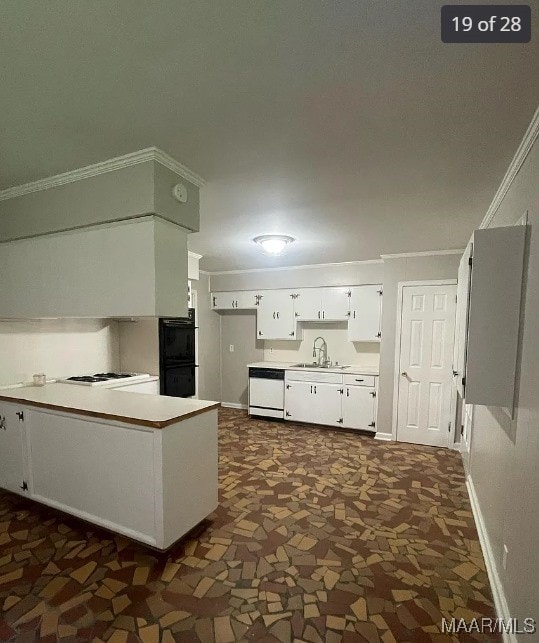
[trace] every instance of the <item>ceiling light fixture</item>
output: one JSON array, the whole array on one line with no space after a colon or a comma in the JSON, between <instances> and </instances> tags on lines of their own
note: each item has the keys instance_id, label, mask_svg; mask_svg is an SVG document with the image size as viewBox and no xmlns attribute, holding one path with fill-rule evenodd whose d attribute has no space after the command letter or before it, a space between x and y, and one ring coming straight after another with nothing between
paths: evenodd
<instances>
[{"instance_id":1,"label":"ceiling light fixture","mask_svg":"<svg viewBox=\"0 0 539 643\"><path fill-rule=\"evenodd\" d=\"M262 235L254 238L253 241L262 247L265 254L276 256L280 255L284 251L285 247L295 240L293 237L286 235Z\"/></svg>"}]
</instances>

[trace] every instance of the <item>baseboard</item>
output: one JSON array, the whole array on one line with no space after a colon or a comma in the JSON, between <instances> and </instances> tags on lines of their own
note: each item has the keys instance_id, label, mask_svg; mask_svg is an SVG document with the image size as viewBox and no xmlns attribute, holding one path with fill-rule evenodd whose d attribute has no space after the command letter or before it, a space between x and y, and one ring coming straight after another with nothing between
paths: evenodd
<instances>
[{"instance_id":1,"label":"baseboard","mask_svg":"<svg viewBox=\"0 0 539 643\"><path fill-rule=\"evenodd\" d=\"M376 432L374 439L384 441L392 441L393 437L392 433Z\"/></svg>"},{"instance_id":2,"label":"baseboard","mask_svg":"<svg viewBox=\"0 0 539 643\"><path fill-rule=\"evenodd\" d=\"M244 404L221 402L222 407L235 409L246 410L248 409L248 406Z\"/></svg>"},{"instance_id":3,"label":"baseboard","mask_svg":"<svg viewBox=\"0 0 539 643\"><path fill-rule=\"evenodd\" d=\"M468 490L472 511L475 521L490 583L496 610L498 618L502 619L507 624L511 618L503 587L496 566L494 556L475 490L473 482L470 475L466 476L466 485ZM503 637L504 643L517 643L517 639L515 634L503 632Z\"/></svg>"}]
</instances>

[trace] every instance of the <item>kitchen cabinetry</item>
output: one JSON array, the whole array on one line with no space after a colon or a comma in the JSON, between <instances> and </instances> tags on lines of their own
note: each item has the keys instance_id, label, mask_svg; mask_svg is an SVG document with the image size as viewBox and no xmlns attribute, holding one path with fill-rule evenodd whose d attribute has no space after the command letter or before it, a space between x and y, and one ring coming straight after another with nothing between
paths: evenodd
<instances>
[{"instance_id":1,"label":"kitchen cabinetry","mask_svg":"<svg viewBox=\"0 0 539 643\"><path fill-rule=\"evenodd\" d=\"M128 384L123 386L117 387L112 387L111 390L118 391L126 392L147 394L156 395L160 395L160 383L159 379L157 379L147 382L140 382L132 384Z\"/></svg>"},{"instance_id":2,"label":"kitchen cabinetry","mask_svg":"<svg viewBox=\"0 0 539 643\"><path fill-rule=\"evenodd\" d=\"M230 310L253 309L258 306L258 293L254 291L232 291L230 292L226 292L214 293L212 296L212 308L215 310Z\"/></svg>"},{"instance_id":3,"label":"kitchen cabinetry","mask_svg":"<svg viewBox=\"0 0 539 643\"><path fill-rule=\"evenodd\" d=\"M340 426L341 410L341 386L337 384L306 381L287 380L285 394L285 408L286 420L327 425Z\"/></svg>"},{"instance_id":4,"label":"kitchen cabinetry","mask_svg":"<svg viewBox=\"0 0 539 643\"><path fill-rule=\"evenodd\" d=\"M349 341L362 342L376 342L381 340L381 321L382 291L381 285L364 285L350 288L350 307L349 314L348 335Z\"/></svg>"},{"instance_id":5,"label":"kitchen cabinetry","mask_svg":"<svg viewBox=\"0 0 539 643\"><path fill-rule=\"evenodd\" d=\"M25 491L24 456L23 446L24 442L24 415L22 409L12 404L0 402L0 487L18 493Z\"/></svg>"},{"instance_id":6,"label":"kitchen cabinetry","mask_svg":"<svg viewBox=\"0 0 539 643\"><path fill-rule=\"evenodd\" d=\"M350 289L347 287L328 287L326 288L305 288L294 291L294 300L295 316L298 321L347 321L349 309L349 295Z\"/></svg>"},{"instance_id":7,"label":"kitchen cabinetry","mask_svg":"<svg viewBox=\"0 0 539 643\"><path fill-rule=\"evenodd\" d=\"M375 426L376 402L376 392L375 388L361 385L345 385L344 388L342 402L342 410L343 426L347 428L365 430L374 430Z\"/></svg>"},{"instance_id":8,"label":"kitchen cabinetry","mask_svg":"<svg viewBox=\"0 0 539 643\"><path fill-rule=\"evenodd\" d=\"M287 370L285 378L285 419L293 421L320 424L374 432L376 427L377 393L377 377L371 375L349 374L302 370Z\"/></svg>"},{"instance_id":9,"label":"kitchen cabinetry","mask_svg":"<svg viewBox=\"0 0 539 643\"><path fill-rule=\"evenodd\" d=\"M39 410L31 406L0 402L0 487L28 497L47 505L160 549L166 549L212 512L217 507L217 409L181 419L163 428L157 428L51 410ZM178 494L178 489L188 489L189 493Z\"/></svg>"},{"instance_id":10,"label":"kitchen cabinetry","mask_svg":"<svg viewBox=\"0 0 539 643\"><path fill-rule=\"evenodd\" d=\"M299 339L296 332L296 323L294 315L294 300L292 297L292 291L284 290L263 291L261 298L257 315L257 338L269 340L294 339Z\"/></svg>"}]
</instances>

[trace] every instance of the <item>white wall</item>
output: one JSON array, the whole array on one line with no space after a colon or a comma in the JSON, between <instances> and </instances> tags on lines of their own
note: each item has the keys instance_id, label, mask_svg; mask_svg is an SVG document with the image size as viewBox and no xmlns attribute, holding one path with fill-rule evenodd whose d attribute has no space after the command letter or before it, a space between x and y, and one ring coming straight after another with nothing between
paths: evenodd
<instances>
[{"instance_id":1,"label":"white wall","mask_svg":"<svg viewBox=\"0 0 539 643\"><path fill-rule=\"evenodd\" d=\"M516 618L532 617L539 621L539 514L536 507L539 496L539 322L539 180L539 141L537 137L527 157L500 203L489 226L514 225L527 209L530 227L524 294L521 340L521 358L517 366L517 402L515 419L511 420L502 409L475 405L469 459L470 475L486 530L491 556L500 580L500 587L495 587L506 599L510 616ZM506 570L503 566L503 544L508 548ZM539 110L535 117L535 134L539 133ZM526 641L539 641L539 634L524 637Z\"/></svg>"},{"instance_id":2,"label":"white wall","mask_svg":"<svg viewBox=\"0 0 539 643\"><path fill-rule=\"evenodd\" d=\"M325 339L328 349L328 358L340 364L345 364L378 367L380 343L355 343L348 341L347 322L325 323L304 323L303 341L264 341L264 359L271 361L298 362L310 362L314 361L312 350L314 340L320 336Z\"/></svg>"},{"instance_id":3,"label":"white wall","mask_svg":"<svg viewBox=\"0 0 539 643\"><path fill-rule=\"evenodd\" d=\"M67 376L109 370L119 369L119 347L117 322L109 320L87 319L59 319L57 320L38 320L0 321L0 386L31 381L33 373L44 372L49 377Z\"/></svg>"}]
</instances>

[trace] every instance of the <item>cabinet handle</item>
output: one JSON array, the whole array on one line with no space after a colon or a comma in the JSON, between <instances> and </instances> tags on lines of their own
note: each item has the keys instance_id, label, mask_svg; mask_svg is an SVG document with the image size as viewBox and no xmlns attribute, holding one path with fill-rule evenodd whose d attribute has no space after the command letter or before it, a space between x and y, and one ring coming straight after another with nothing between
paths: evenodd
<instances>
[{"instance_id":1,"label":"cabinet handle","mask_svg":"<svg viewBox=\"0 0 539 643\"><path fill-rule=\"evenodd\" d=\"M315 384L314 389L314 393L316 394L317 393L317 389Z\"/></svg>"},{"instance_id":2,"label":"cabinet handle","mask_svg":"<svg viewBox=\"0 0 539 643\"><path fill-rule=\"evenodd\" d=\"M277 315L277 319L279 319L279 312L277 312L276 315Z\"/></svg>"},{"instance_id":3,"label":"cabinet handle","mask_svg":"<svg viewBox=\"0 0 539 643\"><path fill-rule=\"evenodd\" d=\"M358 382L364 382L364 379L357 379L356 377L355 381Z\"/></svg>"},{"instance_id":4,"label":"cabinet handle","mask_svg":"<svg viewBox=\"0 0 539 643\"><path fill-rule=\"evenodd\" d=\"M275 321L275 312L273 312L273 318Z\"/></svg>"},{"instance_id":5,"label":"cabinet handle","mask_svg":"<svg viewBox=\"0 0 539 643\"><path fill-rule=\"evenodd\" d=\"M313 387L311 384L310 388L310 392L312 395L313 391Z\"/></svg>"},{"instance_id":6,"label":"cabinet handle","mask_svg":"<svg viewBox=\"0 0 539 643\"><path fill-rule=\"evenodd\" d=\"M318 311L318 317L320 320L321 314L320 316L320 311Z\"/></svg>"},{"instance_id":7,"label":"cabinet handle","mask_svg":"<svg viewBox=\"0 0 539 643\"><path fill-rule=\"evenodd\" d=\"M347 388L347 396L348 398L350 394L349 389L350 388Z\"/></svg>"},{"instance_id":8,"label":"cabinet handle","mask_svg":"<svg viewBox=\"0 0 539 643\"><path fill-rule=\"evenodd\" d=\"M354 309L353 316L354 320L356 317L356 312Z\"/></svg>"},{"instance_id":9,"label":"cabinet handle","mask_svg":"<svg viewBox=\"0 0 539 643\"><path fill-rule=\"evenodd\" d=\"M214 296L212 298L213 302L213 306L215 309L216 305L216 297Z\"/></svg>"}]
</instances>

